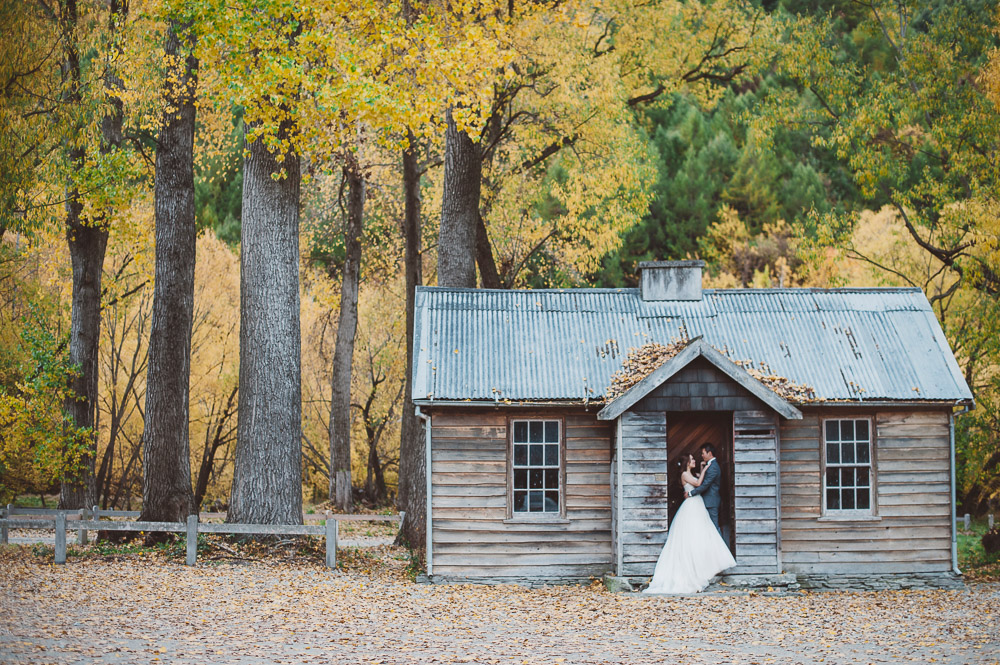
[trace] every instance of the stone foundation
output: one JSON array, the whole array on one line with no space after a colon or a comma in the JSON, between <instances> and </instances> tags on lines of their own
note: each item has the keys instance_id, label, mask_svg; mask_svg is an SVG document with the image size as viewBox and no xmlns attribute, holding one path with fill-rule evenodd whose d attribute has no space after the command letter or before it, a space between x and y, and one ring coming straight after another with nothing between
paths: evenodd
<instances>
[{"instance_id":1,"label":"stone foundation","mask_svg":"<svg viewBox=\"0 0 1000 665\"><path fill-rule=\"evenodd\" d=\"M917 589L946 589L961 588L964 584L962 577L951 572L945 573L884 574L880 575L865 574L851 575L840 574L830 575L762 574L726 575L714 578L705 592L744 591L782 593L793 593L801 591L871 591ZM618 577L607 575L603 580L606 588L613 592L639 592L648 585L649 577Z\"/></svg>"},{"instance_id":2,"label":"stone foundation","mask_svg":"<svg viewBox=\"0 0 1000 665\"><path fill-rule=\"evenodd\" d=\"M951 589L964 587L964 582L961 576L951 572L934 573L889 574L875 575L798 575L798 582L802 589L815 591L830 590L852 590L869 591L919 589Z\"/></svg>"}]
</instances>

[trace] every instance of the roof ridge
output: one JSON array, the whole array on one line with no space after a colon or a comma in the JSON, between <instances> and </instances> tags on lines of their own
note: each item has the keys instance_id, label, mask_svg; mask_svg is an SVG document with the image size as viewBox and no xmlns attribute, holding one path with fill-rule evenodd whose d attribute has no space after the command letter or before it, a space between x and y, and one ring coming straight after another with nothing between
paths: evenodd
<instances>
[{"instance_id":1,"label":"roof ridge","mask_svg":"<svg viewBox=\"0 0 1000 665\"><path fill-rule=\"evenodd\" d=\"M852 293L924 293L919 287L872 287L850 286L825 288L819 287L746 288L728 289L704 289L702 293L715 295L746 294L762 295L773 294L793 294ZM577 287L530 289L492 289L465 287L449 287L420 285L415 288L425 292L497 294L523 294L554 293L558 294L591 293L613 294L618 293L634 293L639 291L638 287Z\"/></svg>"}]
</instances>

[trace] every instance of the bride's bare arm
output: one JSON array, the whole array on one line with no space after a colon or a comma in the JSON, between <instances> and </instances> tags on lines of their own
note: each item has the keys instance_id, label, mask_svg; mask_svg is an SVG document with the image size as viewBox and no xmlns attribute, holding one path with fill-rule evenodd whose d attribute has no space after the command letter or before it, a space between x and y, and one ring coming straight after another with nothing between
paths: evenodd
<instances>
[{"instance_id":1,"label":"bride's bare arm","mask_svg":"<svg viewBox=\"0 0 1000 665\"><path fill-rule=\"evenodd\" d=\"M682 474L681 479L683 483L688 483L696 487L700 486L702 480L702 476L696 477L690 472L686 470Z\"/></svg>"}]
</instances>

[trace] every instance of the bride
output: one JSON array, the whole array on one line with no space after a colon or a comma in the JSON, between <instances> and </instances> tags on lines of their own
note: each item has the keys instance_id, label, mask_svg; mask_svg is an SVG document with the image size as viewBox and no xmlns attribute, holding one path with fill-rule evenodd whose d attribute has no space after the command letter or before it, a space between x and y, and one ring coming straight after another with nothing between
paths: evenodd
<instances>
[{"instance_id":1,"label":"bride","mask_svg":"<svg viewBox=\"0 0 1000 665\"><path fill-rule=\"evenodd\" d=\"M707 511L702 497L696 495L685 499L669 527L667 540L658 559L651 582L643 593L695 593L705 588L713 576L737 563L713 523ZM693 471L696 465L695 456L688 454L676 463L684 469L681 478L686 493L701 484L705 474L704 468L696 478Z\"/></svg>"}]
</instances>

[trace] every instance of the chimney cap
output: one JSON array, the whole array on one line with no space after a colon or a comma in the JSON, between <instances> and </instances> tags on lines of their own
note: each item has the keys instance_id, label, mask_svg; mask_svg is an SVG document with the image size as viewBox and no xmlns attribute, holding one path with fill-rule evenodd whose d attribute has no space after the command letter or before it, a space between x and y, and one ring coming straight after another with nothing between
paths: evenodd
<instances>
[{"instance_id":1,"label":"chimney cap","mask_svg":"<svg viewBox=\"0 0 1000 665\"><path fill-rule=\"evenodd\" d=\"M659 268L674 268L697 267L704 268L707 263L703 260L679 260L675 261L643 261L638 264L638 269Z\"/></svg>"}]
</instances>

